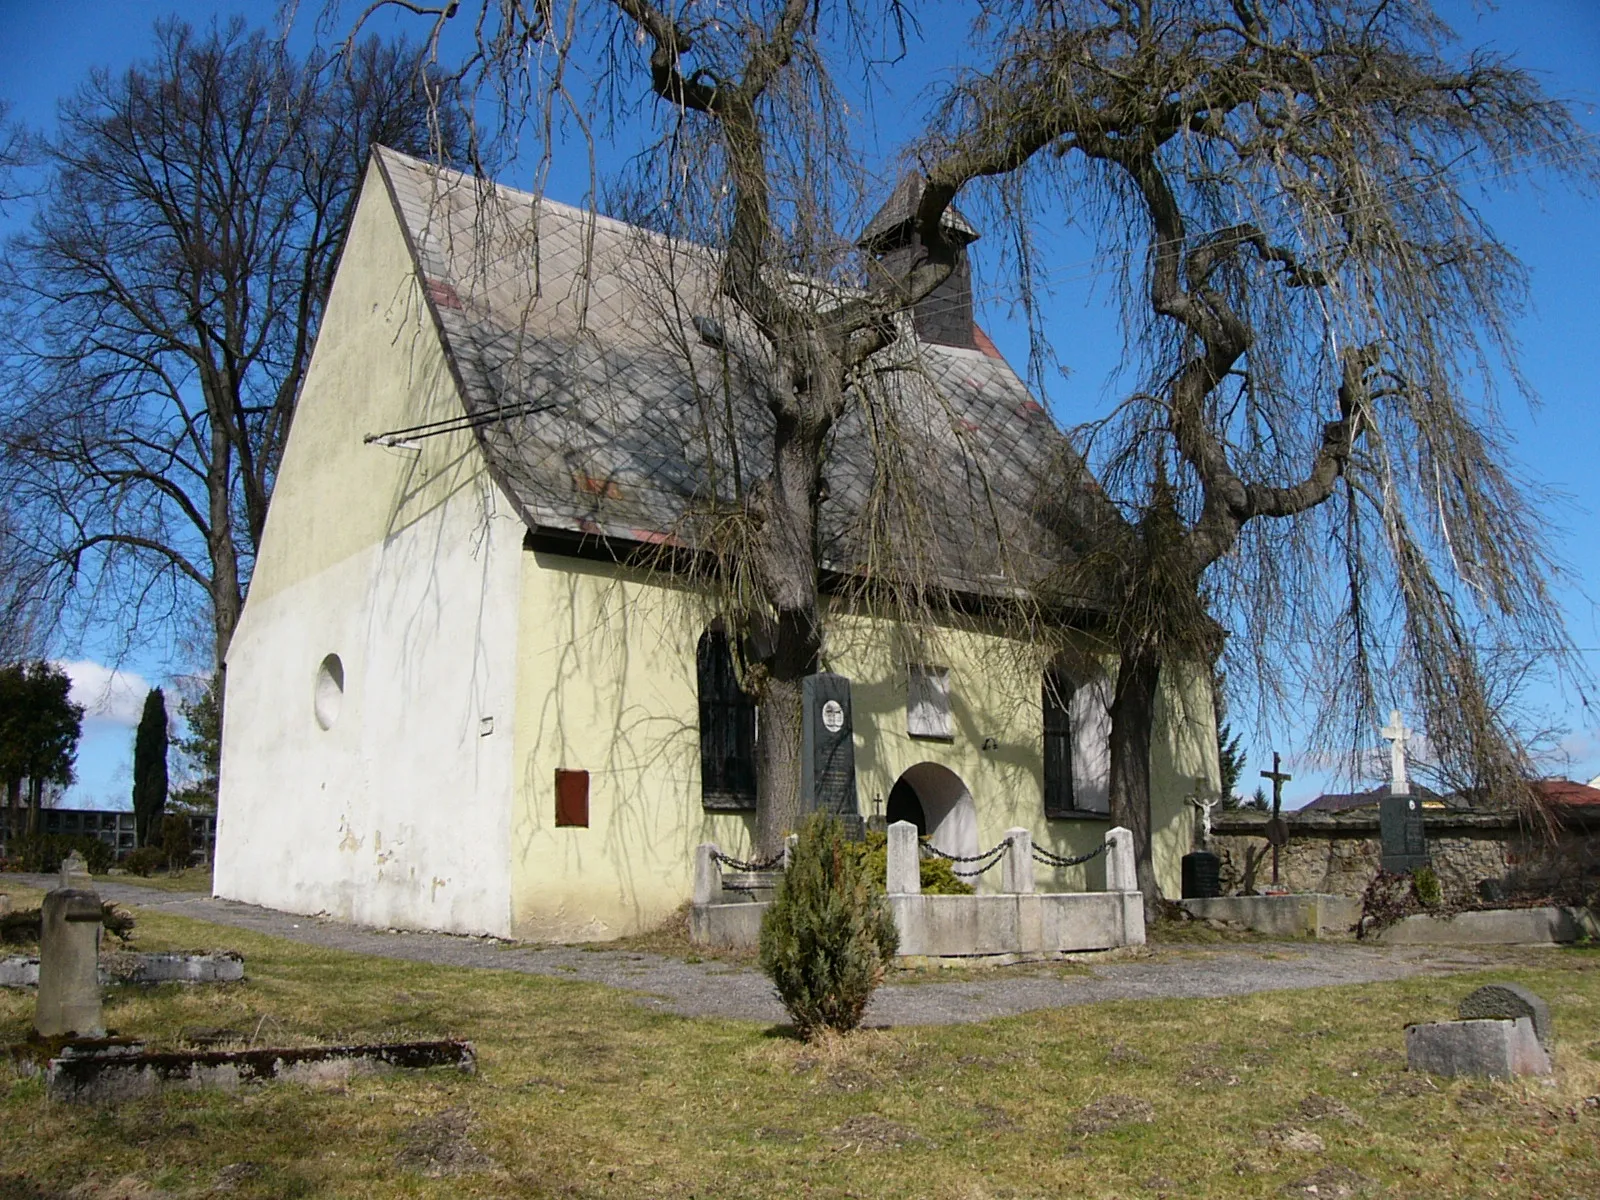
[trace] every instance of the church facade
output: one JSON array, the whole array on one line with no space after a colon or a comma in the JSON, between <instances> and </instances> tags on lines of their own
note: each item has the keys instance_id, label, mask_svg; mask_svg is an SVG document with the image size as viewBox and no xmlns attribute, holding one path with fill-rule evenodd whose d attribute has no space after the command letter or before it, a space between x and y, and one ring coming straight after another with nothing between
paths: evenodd
<instances>
[{"instance_id":1,"label":"church facade","mask_svg":"<svg viewBox=\"0 0 1600 1200\"><path fill-rule=\"evenodd\" d=\"M504 189L492 189L380 150L367 176L280 470L245 611L229 653L214 885L221 897L375 925L562 940L602 940L649 928L690 898L693 846L711 840L738 857L752 847L755 720L717 594L680 566L726 498L761 471L770 437L736 316L718 311L700 260L662 284L675 246L625 225ZM823 554L829 586L824 668L850 678L860 813L918 822L942 850L970 855L1022 825L1041 846L1068 857L1099 845L1106 830L1108 660L1090 622L1048 652L1018 637L981 602L943 620L909 620L849 581L921 570L975 599L1015 593L1046 554L1034 515L1040 493L1059 490L1065 442L1003 359L975 329L966 346L910 338L903 387L864 399L840 427L829 464ZM1166 679L1153 746L1155 863L1164 891L1174 895L1193 820L1183 801L1198 776L1216 785L1216 738L1205 670ZM871 441L891 421L919 466L887 546L865 532L881 525ZM1099 888L1097 862L1040 877L1045 891Z\"/></svg>"}]
</instances>

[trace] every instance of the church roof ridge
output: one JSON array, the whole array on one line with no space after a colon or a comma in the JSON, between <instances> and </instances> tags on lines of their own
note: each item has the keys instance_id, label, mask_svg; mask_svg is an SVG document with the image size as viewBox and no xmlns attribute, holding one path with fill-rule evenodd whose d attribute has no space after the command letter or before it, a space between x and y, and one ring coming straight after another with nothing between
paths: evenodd
<instances>
[{"instance_id":1,"label":"church roof ridge","mask_svg":"<svg viewBox=\"0 0 1600 1200\"><path fill-rule=\"evenodd\" d=\"M714 252L617 220L380 149L375 153L475 431L497 481L527 525L611 541L699 545L771 459L770 413L764 399L765 344L716 285ZM833 431L820 533L823 569L857 578L923 582L974 595L1016 597L1068 560L1057 530L1096 507L1098 490L1081 459L1003 357L921 343L906 329ZM881 461L884 428L893 425L904 471ZM795 276L793 285L842 292L831 283Z\"/></svg>"}]
</instances>

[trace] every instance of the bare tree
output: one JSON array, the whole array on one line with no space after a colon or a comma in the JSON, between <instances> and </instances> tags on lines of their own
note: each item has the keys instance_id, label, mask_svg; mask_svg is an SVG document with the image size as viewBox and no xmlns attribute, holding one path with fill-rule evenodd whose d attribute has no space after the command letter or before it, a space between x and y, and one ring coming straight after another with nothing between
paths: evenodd
<instances>
[{"instance_id":1,"label":"bare tree","mask_svg":"<svg viewBox=\"0 0 1600 1200\"><path fill-rule=\"evenodd\" d=\"M1112 702L1112 817L1135 831L1142 889L1157 896L1150 856L1150 747L1164 664L1213 660L1227 644L1230 672L1279 702L1307 689L1327 740L1368 740L1380 694L1409 694L1450 754L1475 756L1475 776L1514 786L1526 757L1487 712L1468 624L1487 620L1506 641L1562 649L1569 645L1547 583L1553 569L1529 493L1504 451L1489 366L1515 360L1509 324L1523 293L1521 268L1472 205L1472 181L1538 166L1590 181L1594 162L1566 110L1517 67L1488 53L1459 54L1424 0L991 0L974 24L977 66L957 76L915 150L914 237L909 255L851 267L841 220L857 193L838 78L848 68L873 97L874 30L895 29L902 5L771 3L600 6L485 0L474 20L474 49L456 77L534 111L545 166L558 109L582 114L569 88L580 51L618 128L637 135L628 101L646 78L659 123L639 144L639 178L672 215L667 227L719 249L721 291L762 340L774 429L772 470L747 490L748 569L763 641L760 841L768 849L795 819L800 678L816 667L821 631L815 537L826 441L880 355L901 336L895 316L950 275L959 256L946 219L955 194L977 180L1013 230L1011 262L1041 347L1039 223L1089 220L1119 291L1136 387L1084 437L1117 508L1074 477L1053 495L1062 564L1032 615L1047 622L1086 596L1108 597L1119 666ZM458 7L403 4L443 24Z\"/></svg>"},{"instance_id":2,"label":"bare tree","mask_svg":"<svg viewBox=\"0 0 1600 1200\"><path fill-rule=\"evenodd\" d=\"M42 649L44 625L38 561L30 552L7 505L0 504L0 667L7 667L39 654Z\"/></svg>"},{"instance_id":3,"label":"bare tree","mask_svg":"<svg viewBox=\"0 0 1600 1200\"><path fill-rule=\"evenodd\" d=\"M364 42L342 60L294 61L275 40L236 21L202 35L175 21L157 25L155 57L118 76L99 70L61 110L57 134L37 147L48 178L30 230L11 241L5 269L11 364L20 383L6 400L3 467L15 517L27 516L35 554L56 564L55 582L85 616L111 613L123 630L191 610L197 595L209 610L213 653L219 670L239 617L277 466L370 148L380 142L420 152L452 152L460 119L405 46Z\"/></svg>"},{"instance_id":4,"label":"bare tree","mask_svg":"<svg viewBox=\"0 0 1600 1200\"><path fill-rule=\"evenodd\" d=\"M597 81L598 109L640 138L631 194L650 199L633 213L659 230L709 246L717 256L717 291L755 344L737 355L771 416L770 451L759 477L745 479L738 512L722 525L718 567L738 574L734 620L752 654L746 681L759 702L761 736L757 743L757 845L773 852L805 812L799 792L802 680L818 669L823 633L818 550L826 448L843 415L865 391L879 355L904 338L910 324L900 316L956 271L966 240L950 217L950 202L969 179L1013 166L1012 147L961 143L928 155L901 195L911 231L912 253L864 259L857 248L866 189L835 76L847 68L870 74L876 50L892 55L903 12L899 3L818 6L806 0L767 0L665 7L642 0L618 0L611 6L490 0L472 18L476 47L452 77L505 103L517 97L540 113L540 172L548 162L553 122L584 107L568 91L580 55ZM457 12L454 4L429 9L406 2L406 10L431 12L439 27ZM506 120L521 130L524 112Z\"/></svg>"},{"instance_id":5,"label":"bare tree","mask_svg":"<svg viewBox=\"0 0 1600 1200\"><path fill-rule=\"evenodd\" d=\"M1042 222L1089 217L1119 296L1136 385L1110 416L1086 430L1100 474L1129 517L1125 531L1056 579L1072 589L1085 569L1113 579L1120 666L1112 709L1112 814L1138 834L1141 887L1156 895L1149 859L1149 744L1162 664L1217 654L1226 631L1231 672L1315 711L1324 740L1352 750L1370 739L1382 698L1408 696L1446 756L1488 788L1509 793L1526 774L1527 757L1493 707L1469 629L1480 623L1501 641L1561 657L1571 647L1548 582L1555 572L1532 491L1508 456L1491 381L1498 362L1517 380L1511 323L1525 291L1522 268L1474 207L1475 183L1537 168L1590 185L1597 160L1567 111L1525 71L1487 51L1460 52L1425 0L1063 0L1054 4L988 4L992 67L966 75L948 98L936 146L1013 144L1030 157L993 192L1025 249Z\"/></svg>"}]
</instances>

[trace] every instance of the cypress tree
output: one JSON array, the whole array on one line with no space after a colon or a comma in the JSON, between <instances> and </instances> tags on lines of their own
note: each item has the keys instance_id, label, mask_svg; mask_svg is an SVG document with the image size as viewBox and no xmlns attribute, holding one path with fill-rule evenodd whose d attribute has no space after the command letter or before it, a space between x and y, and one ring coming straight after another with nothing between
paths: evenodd
<instances>
[{"instance_id":1,"label":"cypress tree","mask_svg":"<svg viewBox=\"0 0 1600 1200\"><path fill-rule=\"evenodd\" d=\"M168 741L168 724L163 691L158 686L147 694L135 739L133 770L133 801L137 845L143 847L158 837L161 829L161 818L167 795L168 784L167 763Z\"/></svg>"}]
</instances>

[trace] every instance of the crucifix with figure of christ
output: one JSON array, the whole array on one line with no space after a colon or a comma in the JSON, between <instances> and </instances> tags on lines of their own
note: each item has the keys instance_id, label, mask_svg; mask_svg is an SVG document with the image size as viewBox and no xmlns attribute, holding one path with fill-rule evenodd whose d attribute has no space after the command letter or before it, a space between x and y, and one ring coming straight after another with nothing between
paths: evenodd
<instances>
[{"instance_id":1,"label":"crucifix with figure of christ","mask_svg":"<svg viewBox=\"0 0 1600 1200\"><path fill-rule=\"evenodd\" d=\"M1272 884L1279 885L1279 853L1281 845L1287 840L1285 827L1280 817L1282 784L1292 780L1292 775L1282 772L1280 768L1280 756L1278 752L1273 753L1273 770L1260 772L1261 777L1271 780L1273 785L1273 799L1272 816L1268 825L1268 839L1272 846Z\"/></svg>"}]
</instances>

